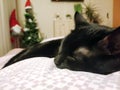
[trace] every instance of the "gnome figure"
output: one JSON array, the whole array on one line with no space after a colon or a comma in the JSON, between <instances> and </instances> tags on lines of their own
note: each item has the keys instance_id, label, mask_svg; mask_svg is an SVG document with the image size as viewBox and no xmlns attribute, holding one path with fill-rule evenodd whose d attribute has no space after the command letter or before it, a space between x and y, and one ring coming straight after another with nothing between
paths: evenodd
<instances>
[{"instance_id":1,"label":"gnome figure","mask_svg":"<svg viewBox=\"0 0 120 90\"><path fill-rule=\"evenodd\" d=\"M10 19L10 31L13 36L20 35L22 30L22 29L17 20L16 21L16 16L15 9L14 9L11 14Z\"/></svg>"},{"instance_id":2,"label":"gnome figure","mask_svg":"<svg viewBox=\"0 0 120 90\"><path fill-rule=\"evenodd\" d=\"M10 28L11 40L13 48L17 48L20 47L20 41L19 43L21 32L22 34L22 28L19 24L16 18L15 9L14 9L11 14L10 18L10 22L9 25L10 23Z\"/></svg>"}]
</instances>

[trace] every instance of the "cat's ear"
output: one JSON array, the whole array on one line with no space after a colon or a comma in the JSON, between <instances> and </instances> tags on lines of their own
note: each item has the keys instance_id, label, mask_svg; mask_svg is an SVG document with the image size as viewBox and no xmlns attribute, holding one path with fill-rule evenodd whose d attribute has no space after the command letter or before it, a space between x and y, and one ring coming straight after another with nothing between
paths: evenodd
<instances>
[{"instance_id":1,"label":"cat's ear","mask_svg":"<svg viewBox=\"0 0 120 90\"><path fill-rule=\"evenodd\" d=\"M109 51L110 49L111 54L120 54L120 27L116 28L108 37L108 43L109 41L108 46Z\"/></svg>"},{"instance_id":2,"label":"cat's ear","mask_svg":"<svg viewBox=\"0 0 120 90\"><path fill-rule=\"evenodd\" d=\"M76 28L81 24L84 22L88 23L87 22L87 21L79 12L75 12L74 19L75 24L75 28Z\"/></svg>"},{"instance_id":3,"label":"cat's ear","mask_svg":"<svg viewBox=\"0 0 120 90\"><path fill-rule=\"evenodd\" d=\"M120 26L115 29L116 30L118 31L116 32L120 32Z\"/></svg>"}]
</instances>

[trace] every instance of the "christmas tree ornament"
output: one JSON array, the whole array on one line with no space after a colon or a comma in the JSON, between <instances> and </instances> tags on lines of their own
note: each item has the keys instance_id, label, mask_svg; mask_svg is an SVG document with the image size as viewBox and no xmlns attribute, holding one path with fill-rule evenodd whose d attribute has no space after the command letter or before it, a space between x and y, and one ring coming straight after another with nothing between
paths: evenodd
<instances>
[{"instance_id":1,"label":"christmas tree ornament","mask_svg":"<svg viewBox=\"0 0 120 90\"><path fill-rule=\"evenodd\" d=\"M29 40L32 38L29 36L28 39Z\"/></svg>"},{"instance_id":2,"label":"christmas tree ornament","mask_svg":"<svg viewBox=\"0 0 120 90\"><path fill-rule=\"evenodd\" d=\"M25 32L29 31L29 28L25 28L23 29L24 31Z\"/></svg>"},{"instance_id":3,"label":"christmas tree ornament","mask_svg":"<svg viewBox=\"0 0 120 90\"><path fill-rule=\"evenodd\" d=\"M25 9L32 9L31 3L30 0L27 0L25 5Z\"/></svg>"},{"instance_id":4,"label":"christmas tree ornament","mask_svg":"<svg viewBox=\"0 0 120 90\"><path fill-rule=\"evenodd\" d=\"M22 28L19 24L16 18L16 14L15 9L14 9L11 14L10 19L10 31L12 35L19 35L21 33L22 29Z\"/></svg>"},{"instance_id":5,"label":"christmas tree ornament","mask_svg":"<svg viewBox=\"0 0 120 90\"><path fill-rule=\"evenodd\" d=\"M31 24L33 22L32 19L28 19L28 20Z\"/></svg>"}]
</instances>

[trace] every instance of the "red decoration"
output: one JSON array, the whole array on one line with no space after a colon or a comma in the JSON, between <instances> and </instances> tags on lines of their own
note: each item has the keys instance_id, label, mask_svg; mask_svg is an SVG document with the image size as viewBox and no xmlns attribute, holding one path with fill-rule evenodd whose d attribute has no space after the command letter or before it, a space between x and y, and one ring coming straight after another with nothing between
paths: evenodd
<instances>
[{"instance_id":1,"label":"red decoration","mask_svg":"<svg viewBox=\"0 0 120 90\"><path fill-rule=\"evenodd\" d=\"M21 33L22 29L17 20L16 17L15 9L14 9L11 14L10 19L10 28L11 28L10 32L14 35L19 35Z\"/></svg>"},{"instance_id":2,"label":"red decoration","mask_svg":"<svg viewBox=\"0 0 120 90\"><path fill-rule=\"evenodd\" d=\"M25 5L25 9L31 9L32 7L31 8L31 4L30 0L27 0Z\"/></svg>"}]
</instances>

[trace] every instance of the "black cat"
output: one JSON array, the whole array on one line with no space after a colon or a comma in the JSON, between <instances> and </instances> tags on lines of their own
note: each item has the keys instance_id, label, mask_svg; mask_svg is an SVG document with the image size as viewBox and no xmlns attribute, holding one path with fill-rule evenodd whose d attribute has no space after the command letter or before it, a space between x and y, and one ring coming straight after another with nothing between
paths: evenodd
<instances>
[{"instance_id":1,"label":"black cat","mask_svg":"<svg viewBox=\"0 0 120 90\"><path fill-rule=\"evenodd\" d=\"M104 44L104 38L109 37L109 35L112 35L115 31L119 31L119 35L117 36L120 36L120 28L118 28L115 30L112 28L91 23L89 23L78 13L76 13L75 16L75 30L73 31L67 36L65 38L61 43L61 45L59 49L58 54L55 58L55 63L58 68L67 68L71 70L81 71L85 71L90 72L102 74L107 74L120 70L120 53L114 54L116 55L111 54L111 53L108 47L108 43ZM116 43L118 43L117 41Z\"/></svg>"},{"instance_id":2,"label":"black cat","mask_svg":"<svg viewBox=\"0 0 120 90\"><path fill-rule=\"evenodd\" d=\"M55 57L55 59L54 61L57 67L60 68L67 68L71 70L81 71L85 71L90 72L102 74L107 74L120 70L120 55L118 54L113 55L107 46L109 46L107 42L107 44L104 44L104 38L108 37L110 35L114 32L114 29L109 27L95 24L91 23L89 23L84 19L82 15L77 12L76 12L74 16L75 22L75 29L68 35L62 40L62 39L55 40L39 44L37 44L29 48L24 50L20 53L11 59L4 67L5 67L14 63L25 59L28 58L41 56L50 57ZM120 30L118 27L117 30Z\"/></svg>"}]
</instances>

